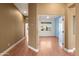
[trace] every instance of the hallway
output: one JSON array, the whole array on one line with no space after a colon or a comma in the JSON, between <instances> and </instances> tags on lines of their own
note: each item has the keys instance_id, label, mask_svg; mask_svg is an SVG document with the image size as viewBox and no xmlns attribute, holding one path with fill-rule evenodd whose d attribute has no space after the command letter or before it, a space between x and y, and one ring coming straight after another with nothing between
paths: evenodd
<instances>
[{"instance_id":1,"label":"hallway","mask_svg":"<svg viewBox=\"0 0 79 59\"><path fill-rule=\"evenodd\" d=\"M50 3L44 3L46 4L40 3L42 4L38 3L36 4L35 2L34 4L28 3L19 3L21 4L15 3L9 3L11 4L7 3L3 3L5 4L0 4L0 14L1 12L0 21L0 56L3 56L5 53L5 57L7 55L12 56L16 56L14 55L19 56L66 56L79 55L79 26L78 28L79 24L79 21L77 20L79 16L79 13L75 13L79 10L78 8L79 4L76 4L74 3L69 6L68 5L70 4L58 3L54 3L56 4ZM39 52L36 53L34 50L36 50L39 46ZM64 43L64 47L62 48L58 46L63 46ZM68 52L76 52L74 53L66 53ZM24 37L28 36L26 40ZM17 42L19 41L20 43L18 44ZM29 37L29 41L28 39ZM62 21L59 21L60 20ZM62 29L64 30L61 30ZM59 38L56 38L57 37Z\"/></svg>"},{"instance_id":2,"label":"hallway","mask_svg":"<svg viewBox=\"0 0 79 59\"><path fill-rule=\"evenodd\" d=\"M75 54L73 53L66 53L63 49L58 46L58 41L56 37L40 37L40 51L37 53L36 53L27 47L27 43L25 39L14 48L10 51L9 50L8 55L13 56L73 56Z\"/></svg>"}]
</instances>

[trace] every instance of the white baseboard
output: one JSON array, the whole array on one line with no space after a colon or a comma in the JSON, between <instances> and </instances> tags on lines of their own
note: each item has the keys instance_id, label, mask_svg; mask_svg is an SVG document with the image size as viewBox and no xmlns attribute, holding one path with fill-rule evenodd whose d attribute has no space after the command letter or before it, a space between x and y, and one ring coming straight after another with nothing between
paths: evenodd
<instances>
[{"instance_id":1,"label":"white baseboard","mask_svg":"<svg viewBox=\"0 0 79 59\"><path fill-rule=\"evenodd\" d=\"M34 51L37 52L39 52L39 49L36 49L28 45L28 49L29 48Z\"/></svg>"},{"instance_id":2,"label":"white baseboard","mask_svg":"<svg viewBox=\"0 0 79 59\"><path fill-rule=\"evenodd\" d=\"M26 38L24 37L18 41L11 46L7 49L1 53L0 52L0 56L3 56L4 54L8 54L6 53L8 52L17 45Z\"/></svg>"},{"instance_id":3,"label":"white baseboard","mask_svg":"<svg viewBox=\"0 0 79 59\"><path fill-rule=\"evenodd\" d=\"M75 48L70 49L64 48L64 51L71 53L73 53L75 50Z\"/></svg>"},{"instance_id":4,"label":"white baseboard","mask_svg":"<svg viewBox=\"0 0 79 59\"><path fill-rule=\"evenodd\" d=\"M63 45L61 44L58 45L60 46L58 47L63 48Z\"/></svg>"}]
</instances>

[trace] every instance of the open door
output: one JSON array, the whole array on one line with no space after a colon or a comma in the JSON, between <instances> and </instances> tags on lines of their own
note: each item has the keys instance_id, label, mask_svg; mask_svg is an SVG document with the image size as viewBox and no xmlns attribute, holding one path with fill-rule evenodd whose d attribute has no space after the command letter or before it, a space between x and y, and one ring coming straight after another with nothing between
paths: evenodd
<instances>
[{"instance_id":1,"label":"open door","mask_svg":"<svg viewBox=\"0 0 79 59\"><path fill-rule=\"evenodd\" d=\"M64 46L64 17L60 17L59 22L59 46L62 47Z\"/></svg>"}]
</instances>

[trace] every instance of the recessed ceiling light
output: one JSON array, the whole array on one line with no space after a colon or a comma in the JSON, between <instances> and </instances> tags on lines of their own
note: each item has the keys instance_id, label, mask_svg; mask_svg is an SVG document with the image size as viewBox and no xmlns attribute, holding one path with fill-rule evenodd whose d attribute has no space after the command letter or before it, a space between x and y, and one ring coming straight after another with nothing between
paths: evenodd
<instances>
[{"instance_id":1,"label":"recessed ceiling light","mask_svg":"<svg viewBox=\"0 0 79 59\"><path fill-rule=\"evenodd\" d=\"M45 17L48 19L49 19L49 16Z\"/></svg>"},{"instance_id":2,"label":"recessed ceiling light","mask_svg":"<svg viewBox=\"0 0 79 59\"><path fill-rule=\"evenodd\" d=\"M25 10L24 13L27 13Z\"/></svg>"}]
</instances>

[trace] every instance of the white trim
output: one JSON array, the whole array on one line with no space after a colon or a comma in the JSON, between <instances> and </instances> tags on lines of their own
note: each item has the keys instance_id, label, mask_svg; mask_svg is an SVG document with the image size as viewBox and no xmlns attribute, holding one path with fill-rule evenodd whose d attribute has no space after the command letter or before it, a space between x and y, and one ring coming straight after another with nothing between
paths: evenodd
<instances>
[{"instance_id":1,"label":"white trim","mask_svg":"<svg viewBox=\"0 0 79 59\"><path fill-rule=\"evenodd\" d=\"M39 49L36 49L28 45L28 49L29 48L34 51L37 52L39 52Z\"/></svg>"},{"instance_id":2,"label":"white trim","mask_svg":"<svg viewBox=\"0 0 79 59\"><path fill-rule=\"evenodd\" d=\"M72 53L77 49L74 48L70 49L64 48L64 51L71 53Z\"/></svg>"},{"instance_id":3,"label":"white trim","mask_svg":"<svg viewBox=\"0 0 79 59\"><path fill-rule=\"evenodd\" d=\"M62 48L63 48L63 46L60 42L59 44L59 47Z\"/></svg>"},{"instance_id":4,"label":"white trim","mask_svg":"<svg viewBox=\"0 0 79 59\"><path fill-rule=\"evenodd\" d=\"M7 49L1 53L0 52L0 56L3 56L4 54L8 54L6 53L12 49L22 41L26 38L24 37L18 41L11 46Z\"/></svg>"}]
</instances>

